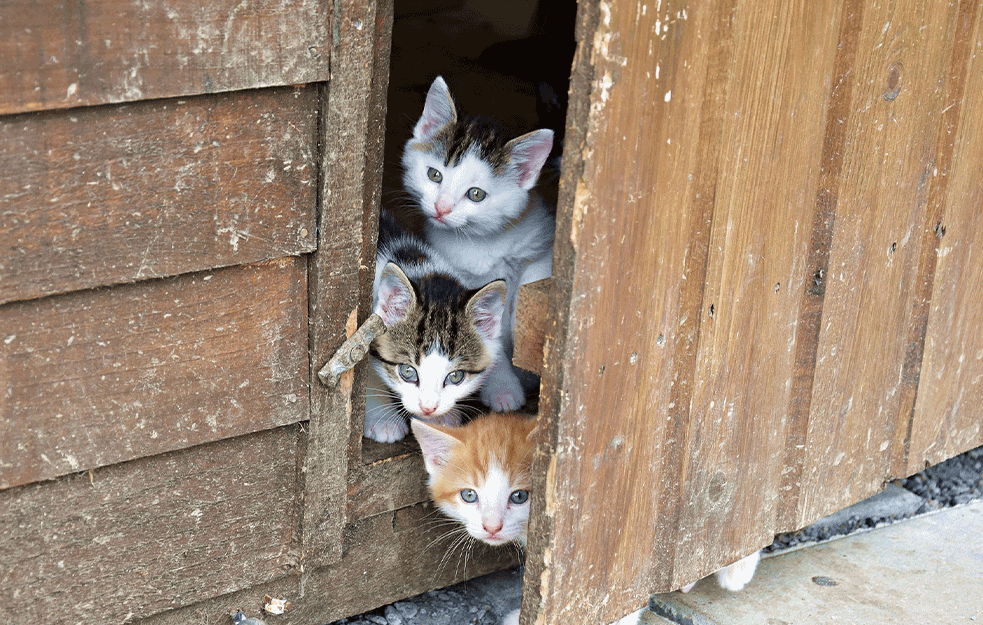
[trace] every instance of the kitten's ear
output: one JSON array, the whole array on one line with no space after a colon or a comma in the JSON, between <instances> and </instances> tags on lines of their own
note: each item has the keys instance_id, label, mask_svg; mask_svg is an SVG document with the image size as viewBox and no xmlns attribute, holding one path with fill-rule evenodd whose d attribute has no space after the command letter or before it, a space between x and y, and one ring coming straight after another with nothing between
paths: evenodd
<instances>
[{"instance_id":1,"label":"kitten's ear","mask_svg":"<svg viewBox=\"0 0 983 625\"><path fill-rule=\"evenodd\" d=\"M413 136L414 140L427 142L431 141L438 130L450 123L454 123L457 119L456 108L446 83L442 77L438 76L432 84L428 92L423 112L414 129Z\"/></svg>"},{"instance_id":2,"label":"kitten's ear","mask_svg":"<svg viewBox=\"0 0 983 625\"><path fill-rule=\"evenodd\" d=\"M541 170L552 149L554 133L548 129L542 129L521 136L507 143L511 156L511 163L517 167L519 176L518 183L520 187L527 190L534 186Z\"/></svg>"},{"instance_id":3,"label":"kitten's ear","mask_svg":"<svg viewBox=\"0 0 983 625\"><path fill-rule=\"evenodd\" d=\"M506 284L505 280L495 280L482 288L468 301L467 310L472 317L474 325L480 336L487 340L493 340L499 337L502 327L502 319L505 308Z\"/></svg>"},{"instance_id":4,"label":"kitten's ear","mask_svg":"<svg viewBox=\"0 0 983 625\"><path fill-rule=\"evenodd\" d=\"M426 469L429 475L433 475L441 468L445 466L454 447L459 441L454 436L413 417L410 424L414 434L422 450Z\"/></svg>"},{"instance_id":5,"label":"kitten's ear","mask_svg":"<svg viewBox=\"0 0 983 625\"><path fill-rule=\"evenodd\" d=\"M407 313L416 304L416 297L413 287L404 273L395 263L389 262L382 271L379 281L375 308L374 312L380 316L387 327L391 327L396 323L406 317Z\"/></svg>"}]
</instances>

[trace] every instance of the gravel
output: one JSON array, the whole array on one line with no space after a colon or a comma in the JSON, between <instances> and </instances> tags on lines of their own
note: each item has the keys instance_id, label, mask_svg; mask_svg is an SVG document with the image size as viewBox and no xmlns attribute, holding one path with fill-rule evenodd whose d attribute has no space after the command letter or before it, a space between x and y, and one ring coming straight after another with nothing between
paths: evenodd
<instances>
[{"instance_id":1,"label":"gravel","mask_svg":"<svg viewBox=\"0 0 983 625\"><path fill-rule=\"evenodd\" d=\"M876 515L840 515L833 524L819 522L800 531L779 535L764 552L778 551L804 544L818 542L891 523L906 518L983 499L983 445L903 480L894 483L919 497L921 504L908 502L893 511L883 511L876 506L865 509L877 510ZM516 568L407 599L362 615L336 621L333 625L497 625L505 614L518 607L521 596L521 571Z\"/></svg>"},{"instance_id":2,"label":"gravel","mask_svg":"<svg viewBox=\"0 0 983 625\"><path fill-rule=\"evenodd\" d=\"M796 532L787 533L776 536L774 543L764 549L765 553L779 551L804 544L820 542L839 536L874 528L918 515L963 504L983 498L983 445L934 466L928 468L906 479L896 480L895 484L914 494L921 499L920 505L912 506L905 510L903 514L851 515L838 520L833 524L816 523Z\"/></svg>"}]
</instances>

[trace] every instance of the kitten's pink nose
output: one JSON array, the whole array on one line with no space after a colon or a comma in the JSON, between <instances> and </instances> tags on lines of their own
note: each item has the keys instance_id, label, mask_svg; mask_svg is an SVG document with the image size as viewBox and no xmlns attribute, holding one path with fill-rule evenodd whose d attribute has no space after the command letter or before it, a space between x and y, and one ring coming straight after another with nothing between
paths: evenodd
<instances>
[{"instance_id":1,"label":"kitten's pink nose","mask_svg":"<svg viewBox=\"0 0 983 625\"><path fill-rule=\"evenodd\" d=\"M424 415L430 415L436 411L436 405L431 406L429 405L425 405L421 403L420 408Z\"/></svg>"},{"instance_id":2,"label":"kitten's pink nose","mask_svg":"<svg viewBox=\"0 0 983 625\"><path fill-rule=\"evenodd\" d=\"M435 207L436 215L438 219L442 218L451 213L453 208L453 201L445 196L439 196L434 206Z\"/></svg>"},{"instance_id":3,"label":"kitten's pink nose","mask_svg":"<svg viewBox=\"0 0 983 625\"><path fill-rule=\"evenodd\" d=\"M483 527L486 532L491 536L493 536L503 528L503 520L499 520L496 522L483 522Z\"/></svg>"}]
</instances>

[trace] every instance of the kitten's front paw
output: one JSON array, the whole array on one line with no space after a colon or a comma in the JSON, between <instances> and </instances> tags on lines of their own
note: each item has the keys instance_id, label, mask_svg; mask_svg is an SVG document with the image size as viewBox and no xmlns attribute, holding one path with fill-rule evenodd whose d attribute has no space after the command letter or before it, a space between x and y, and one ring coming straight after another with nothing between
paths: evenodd
<instances>
[{"instance_id":1,"label":"kitten's front paw","mask_svg":"<svg viewBox=\"0 0 983 625\"><path fill-rule=\"evenodd\" d=\"M502 367L496 367L481 390L480 397L483 403L496 412L505 412L519 410L525 404L525 396L521 384L509 364Z\"/></svg>"},{"instance_id":2,"label":"kitten's front paw","mask_svg":"<svg viewBox=\"0 0 983 625\"><path fill-rule=\"evenodd\" d=\"M387 443L395 442L404 438L409 431L409 426L405 418L399 417L373 422L367 418L363 432L364 436L378 442Z\"/></svg>"},{"instance_id":3,"label":"kitten's front paw","mask_svg":"<svg viewBox=\"0 0 983 625\"><path fill-rule=\"evenodd\" d=\"M742 590L752 579L755 573L757 565L760 559L760 552L756 552L718 571L716 575L719 585L723 588L727 590L736 592Z\"/></svg>"}]
</instances>

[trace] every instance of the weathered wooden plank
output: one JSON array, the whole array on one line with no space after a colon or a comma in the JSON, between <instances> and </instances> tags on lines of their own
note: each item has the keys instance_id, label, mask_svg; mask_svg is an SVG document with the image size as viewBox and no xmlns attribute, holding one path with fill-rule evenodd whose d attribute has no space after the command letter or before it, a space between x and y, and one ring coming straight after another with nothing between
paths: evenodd
<instances>
[{"instance_id":1,"label":"weathered wooden plank","mask_svg":"<svg viewBox=\"0 0 983 625\"><path fill-rule=\"evenodd\" d=\"M83 2L13 0L0 5L0 104L0 114L58 108L323 81L328 79L329 17L331 3L321 0L286 2L279 0L216 0L205 2L152 0L126 3L104 0Z\"/></svg>"},{"instance_id":2,"label":"weathered wooden plank","mask_svg":"<svg viewBox=\"0 0 983 625\"><path fill-rule=\"evenodd\" d=\"M427 501L429 497L427 489L422 457L413 441L400 449L410 448L414 450L410 453L405 453L373 462L351 472L349 477L347 517L353 521L363 519Z\"/></svg>"},{"instance_id":3,"label":"weathered wooden plank","mask_svg":"<svg viewBox=\"0 0 983 625\"><path fill-rule=\"evenodd\" d=\"M300 577L259 586L138 621L136 625L228 625L230 610L245 608L250 615L257 615L264 594L287 598L294 606L282 616L266 617L267 622L285 625L312 625L362 613L394 601L518 564L517 552L509 547L492 548L476 542L466 548L454 545L455 538L432 505L422 504L365 519L347 526L344 533L344 559L338 564L305 573Z\"/></svg>"},{"instance_id":4,"label":"weathered wooden plank","mask_svg":"<svg viewBox=\"0 0 983 625\"><path fill-rule=\"evenodd\" d=\"M806 443L812 410L814 376L820 332L822 325L825 290L824 276L829 273L829 262L847 134L842 120L848 116L853 104L853 81L846 80L854 70L860 20L854 17L862 0L847 0L840 7L838 43L830 70L832 79L825 109L825 126L822 132L822 151L819 159L813 213L810 228L810 239L805 262L807 275L801 297L794 344L794 365L790 372L790 395L785 428L784 465L777 516L779 529L795 529L799 528L798 505L805 462Z\"/></svg>"},{"instance_id":5,"label":"weathered wooden plank","mask_svg":"<svg viewBox=\"0 0 983 625\"><path fill-rule=\"evenodd\" d=\"M942 149L928 185L929 205L944 211L939 222L923 225L923 233L937 241L929 250L936 264L917 397L911 414L910 449L898 474L910 474L983 443L983 430L979 408L983 403L983 275L983 225L980 218L983 204L983 186L979 165L983 160L983 90L974 87L983 83L983 11L975 2L960 2L956 33L941 112L940 143Z\"/></svg>"},{"instance_id":6,"label":"weathered wooden plank","mask_svg":"<svg viewBox=\"0 0 983 625\"><path fill-rule=\"evenodd\" d=\"M382 165L392 14L392 0L373 2L347 0L335 4L331 58L333 80L321 90L321 125L323 136L321 202L318 250L309 263L310 371L315 373L370 313ZM305 460L303 539L305 567L313 568L340 561L342 554L342 532L346 522L348 474L361 468L361 419L356 416L364 413L364 364L341 376L338 386L328 389L313 377L311 381L311 417Z\"/></svg>"},{"instance_id":7,"label":"weathered wooden plank","mask_svg":"<svg viewBox=\"0 0 983 625\"><path fill-rule=\"evenodd\" d=\"M550 278L521 286L519 290L514 333L513 365L540 375L543 367L544 347L544 338L549 301L549 292L552 282Z\"/></svg>"},{"instance_id":8,"label":"weathered wooden plank","mask_svg":"<svg viewBox=\"0 0 983 625\"><path fill-rule=\"evenodd\" d=\"M0 396L0 485L4 488L308 419L308 381L305 260L289 258L248 266L10 304L0 308L0 379L5 390Z\"/></svg>"},{"instance_id":9,"label":"weathered wooden plank","mask_svg":"<svg viewBox=\"0 0 983 625\"><path fill-rule=\"evenodd\" d=\"M196 98L0 118L0 303L51 294L303 253L314 249L314 211L317 179L316 162L317 89L289 88Z\"/></svg>"},{"instance_id":10,"label":"weathered wooden plank","mask_svg":"<svg viewBox=\"0 0 983 625\"><path fill-rule=\"evenodd\" d=\"M554 292L547 329L541 412L545 430L534 472L534 515L524 596L525 622L551 622L610 622L642 604L650 590L669 590L679 517L674 504L678 499L699 339L705 275L731 49L731 1L644 9L640 3L588 3L580 4L577 53L571 88L554 257ZM617 524L576 493L604 492L604 508L623 511ZM647 131L632 134L641 124Z\"/></svg>"},{"instance_id":11,"label":"weathered wooden plank","mask_svg":"<svg viewBox=\"0 0 983 625\"><path fill-rule=\"evenodd\" d=\"M846 132L828 272L819 277L825 292L817 353L812 402L797 509L791 525L800 526L879 491L892 474L895 457L904 457L904 442L897 433L907 432L910 413L900 409L905 387L918 382L903 372L924 339L924 323L917 320L920 300L929 296L921 286L930 283L934 265L919 262L923 255L934 255L933 240L922 236L923 224L932 220L926 184L955 138L940 130L941 111L948 105L939 86L949 73L957 11L955 5L909 1L887 5L859 4L853 19L858 25L855 63L847 80L852 81L853 101L846 118L837 120Z\"/></svg>"},{"instance_id":12,"label":"weathered wooden plank","mask_svg":"<svg viewBox=\"0 0 983 625\"><path fill-rule=\"evenodd\" d=\"M691 582L772 542L783 466L782 450L786 442L785 419L793 390L788 373L794 369L799 309L810 273L805 263L809 247L819 164L823 150L824 110L829 99L829 79L797 80L822 68L832 68L838 48L840 13L827 5L777 0L767 3L738 3L733 11L732 45L713 62L726 69L719 148L707 156L716 160L714 175L700 180L698 194L714 204L697 352L684 464L677 477L679 522L675 538L666 533L664 540L675 546L671 587Z\"/></svg>"},{"instance_id":13,"label":"weathered wooden plank","mask_svg":"<svg viewBox=\"0 0 983 625\"><path fill-rule=\"evenodd\" d=\"M126 463L38 484L0 491L0 524L5 529L0 537L0 618L11 623L74 624L80 622L121 623L266 582L290 573L297 564L296 531L299 513L297 451L298 425Z\"/></svg>"}]
</instances>

